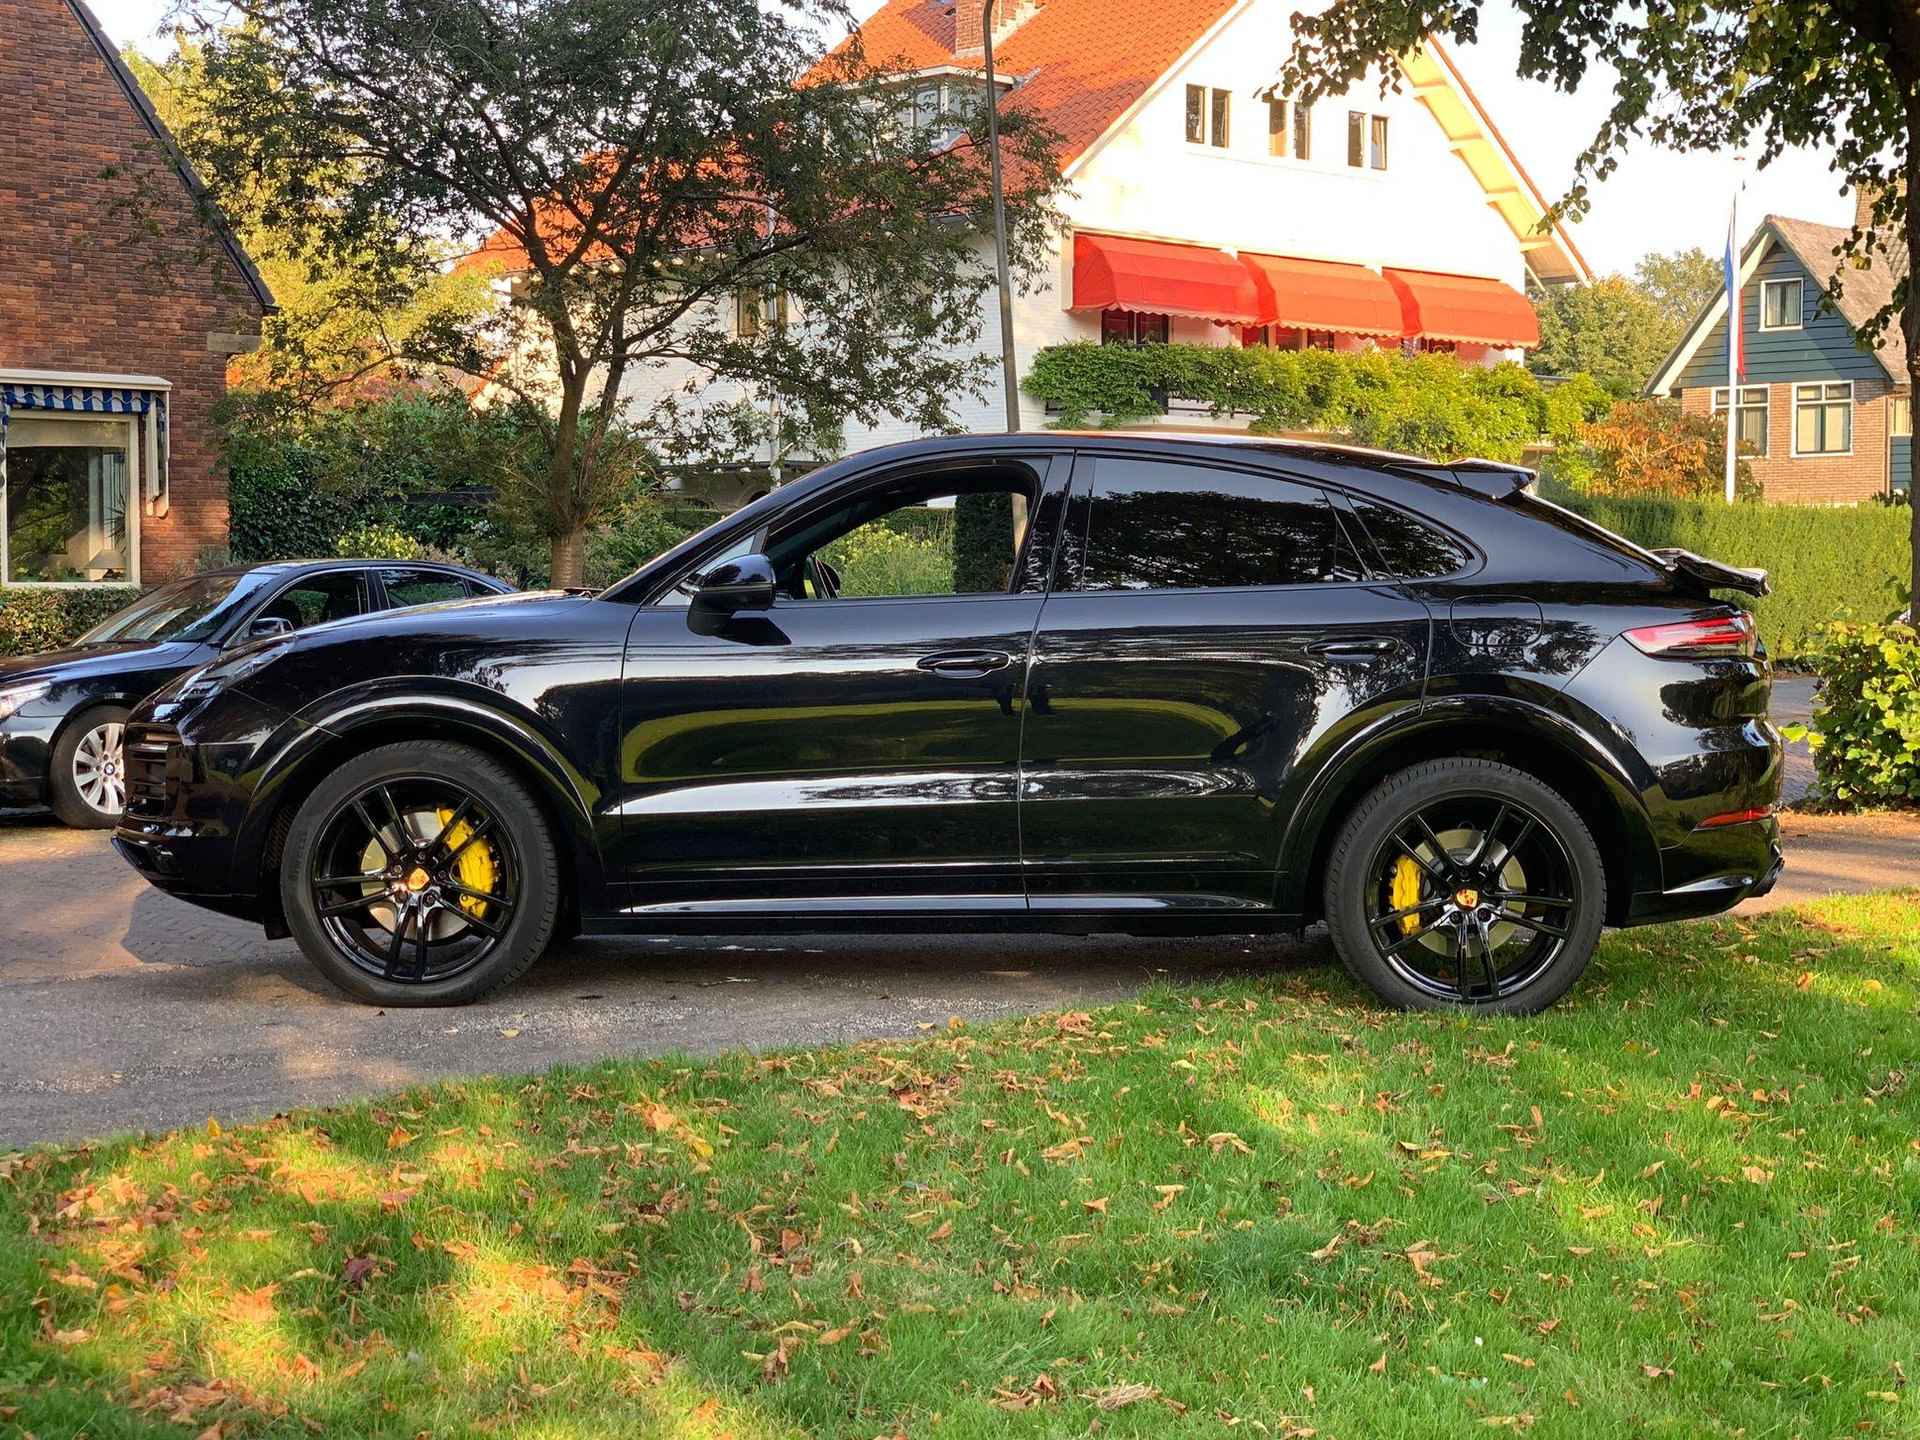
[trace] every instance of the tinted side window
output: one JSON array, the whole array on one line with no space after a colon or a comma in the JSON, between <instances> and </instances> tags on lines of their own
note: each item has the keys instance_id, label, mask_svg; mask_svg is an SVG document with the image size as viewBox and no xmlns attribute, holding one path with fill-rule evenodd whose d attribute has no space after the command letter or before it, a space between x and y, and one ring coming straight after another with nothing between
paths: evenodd
<instances>
[{"instance_id":1,"label":"tinted side window","mask_svg":"<svg viewBox=\"0 0 1920 1440\"><path fill-rule=\"evenodd\" d=\"M1080 590L1277 586L1358 579L1359 569L1329 501L1319 489L1274 478L1194 465L1102 458L1096 462Z\"/></svg>"},{"instance_id":2,"label":"tinted side window","mask_svg":"<svg viewBox=\"0 0 1920 1440\"><path fill-rule=\"evenodd\" d=\"M381 572L389 607L399 608L467 598L472 591L460 577L439 572L419 570L387 569Z\"/></svg>"},{"instance_id":3,"label":"tinted side window","mask_svg":"<svg viewBox=\"0 0 1920 1440\"><path fill-rule=\"evenodd\" d=\"M1351 504L1378 552L1385 574L1400 579L1438 578L1459 572L1471 563L1471 553L1457 540L1399 510L1355 497Z\"/></svg>"},{"instance_id":4,"label":"tinted side window","mask_svg":"<svg viewBox=\"0 0 1920 1440\"><path fill-rule=\"evenodd\" d=\"M259 616L285 619L296 629L325 622L349 618L365 613L369 607L365 573L356 571L340 571L320 574L302 580L281 591L259 612Z\"/></svg>"}]
</instances>

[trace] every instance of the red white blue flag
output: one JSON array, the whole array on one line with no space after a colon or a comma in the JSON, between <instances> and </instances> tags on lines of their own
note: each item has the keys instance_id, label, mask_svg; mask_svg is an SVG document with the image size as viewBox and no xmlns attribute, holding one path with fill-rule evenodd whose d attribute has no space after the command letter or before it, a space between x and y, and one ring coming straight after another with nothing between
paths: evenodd
<instances>
[{"instance_id":1,"label":"red white blue flag","mask_svg":"<svg viewBox=\"0 0 1920 1440\"><path fill-rule=\"evenodd\" d=\"M1745 378L1739 274L1740 261L1737 228L1738 205L1737 194L1730 211L1724 258L1724 274L1727 297L1728 372L1730 384L1736 384Z\"/></svg>"}]
</instances>

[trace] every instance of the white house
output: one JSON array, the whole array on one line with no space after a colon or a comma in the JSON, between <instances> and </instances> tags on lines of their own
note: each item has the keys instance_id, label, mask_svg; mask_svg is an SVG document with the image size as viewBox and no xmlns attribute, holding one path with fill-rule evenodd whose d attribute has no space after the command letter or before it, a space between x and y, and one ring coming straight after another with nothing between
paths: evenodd
<instances>
[{"instance_id":1,"label":"white house","mask_svg":"<svg viewBox=\"0 0 1920 1440\"><path fill-rule=\"evenodd\" d=\"M1526 286L1585 282L1593 277L1564 226L1541 227L1547 205L1445 49L1432 40L1402 61L1402 89L1382 96L1377 77L1306 107L1274 90L1297 0L1002 0L995 49L1005 105L1037 108L1060 134L1065 197L1052 274L1013 303L1019 374L1041 348L1070 340L1359 349L1373 345L1454 351L1465 364L1522 355L1539 337ZM904 62L929 88L980 74L982 0L888 0L861 31L869 59ZM991 389L958 405L962 426L983 432L1005 428L1007 411L996 373ZM629 383L626 398L643 415L654 395L682 389L690 376L655 369ZM911 437L906 424L850 427L848 450ZM997 296L985 295L980 347L998 349ZM1022 395L1022 428L1044 425L1043 406ZM719 403L753 398L727 382L705 391Z\"/></svg>"}]
</instances>

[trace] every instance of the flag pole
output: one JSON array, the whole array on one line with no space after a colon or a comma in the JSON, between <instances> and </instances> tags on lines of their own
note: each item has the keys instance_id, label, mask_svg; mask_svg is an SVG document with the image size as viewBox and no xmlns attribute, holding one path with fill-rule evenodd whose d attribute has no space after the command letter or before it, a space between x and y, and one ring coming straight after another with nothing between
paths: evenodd
<instances>
[{"instance_id":1,"label":"flag pole","mask_svg":"<svg viewBox=\"0 0 1920 1440\"><path fill-rule=\"evenodd\" d=\"M1740 268L1742 257L1739 243L1738 212L1741 183L1738 177L1738 168L1743 157L1735 156L1736 179L1730 211L1726 253L1727 319L1728 402L1725 413L1726 432L1724 499L1730 505L1735 502L1738 455L1738 440L1743 318L1741 306Z\"/></svg>"}]
</instances>

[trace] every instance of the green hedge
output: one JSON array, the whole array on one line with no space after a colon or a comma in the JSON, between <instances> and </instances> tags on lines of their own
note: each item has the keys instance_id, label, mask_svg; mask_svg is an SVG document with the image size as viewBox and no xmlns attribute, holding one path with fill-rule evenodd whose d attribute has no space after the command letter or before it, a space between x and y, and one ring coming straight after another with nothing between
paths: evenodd
<instances>
[{"instance_id":1,"label":"green hedge","mask_svg":"<svg viewBox=\"0 0 1920 1440\"><path fill-rule=\"evenodd\" d=\"M370 530L397 533L425 550L455 554L488 526L487 494L496 480L500 457L511 452L515 420L503 414L474 412L457 392L404 396L290 417L241 397L224 414L224 451L230 475L230 549L237 562L341 555L345 540Z\"/></svg>"},{"instance_id":2,"label":"green hedge","mask_svg":"<svg viewBox=\"0 0 1920 1440\"><path fill-rule=\"evenodd\" d=\"M128 586L74 587L52 588L0 588L0 657L24 655L60 648L134 600L139 592Z\"/></svg>"},{"instance_id":3,"label":"green hedge","mask_svg":"<svg viewBox=\"0 0 1920 1440\"><path fill-rule=\"evenodd\" d=\"M1647 548L1680 547L1732 565L1761 567L1769 571L1774 593L1757 601L1734 596L1752 609L1761 634L1775 658L1806 656L1819 647L1823 626L1836 619L1879 621L1900 607L1900 587L1910 571L1909 511L1875 504L1845 508L1582 496L1547 486L1547 497Z\"/></svg>"},{"instance_id":4,"label":"green hedge","mask_svg":"<svg viewBox=\"0 0 1920 1440\"><path fill-rule=\"evenodd\" d=\"M1254 432L1321 431L1347 436L1360 443L1442 459L1472 456L1514 461L1541 439L1572 440L1581 424L1606 414L1612 398L1587 375L1549 386L1517 364L1467 366L1446 355L1405 356L1388 352L1341 353L1190 345L1107 346L1078 342L1045 348L1037 354L1023 388L1053 408L1058 425L1119 424L1160 413L1163 399L1205 405L1216 414L1250 415Z\"/></svg>"},{"instance_id":5,"label":"green hedge","mask_svg":"<svg viewBox=\"0 0 1920 1440\"><path fill-rule=\"evenodd\" d=\"M1920 802L1920 631L1907 624L1841 624L1826 627L1812 664L1823 679L1809 736L1823 796L1846 805Z\"/></svg>"}]
</instances>

